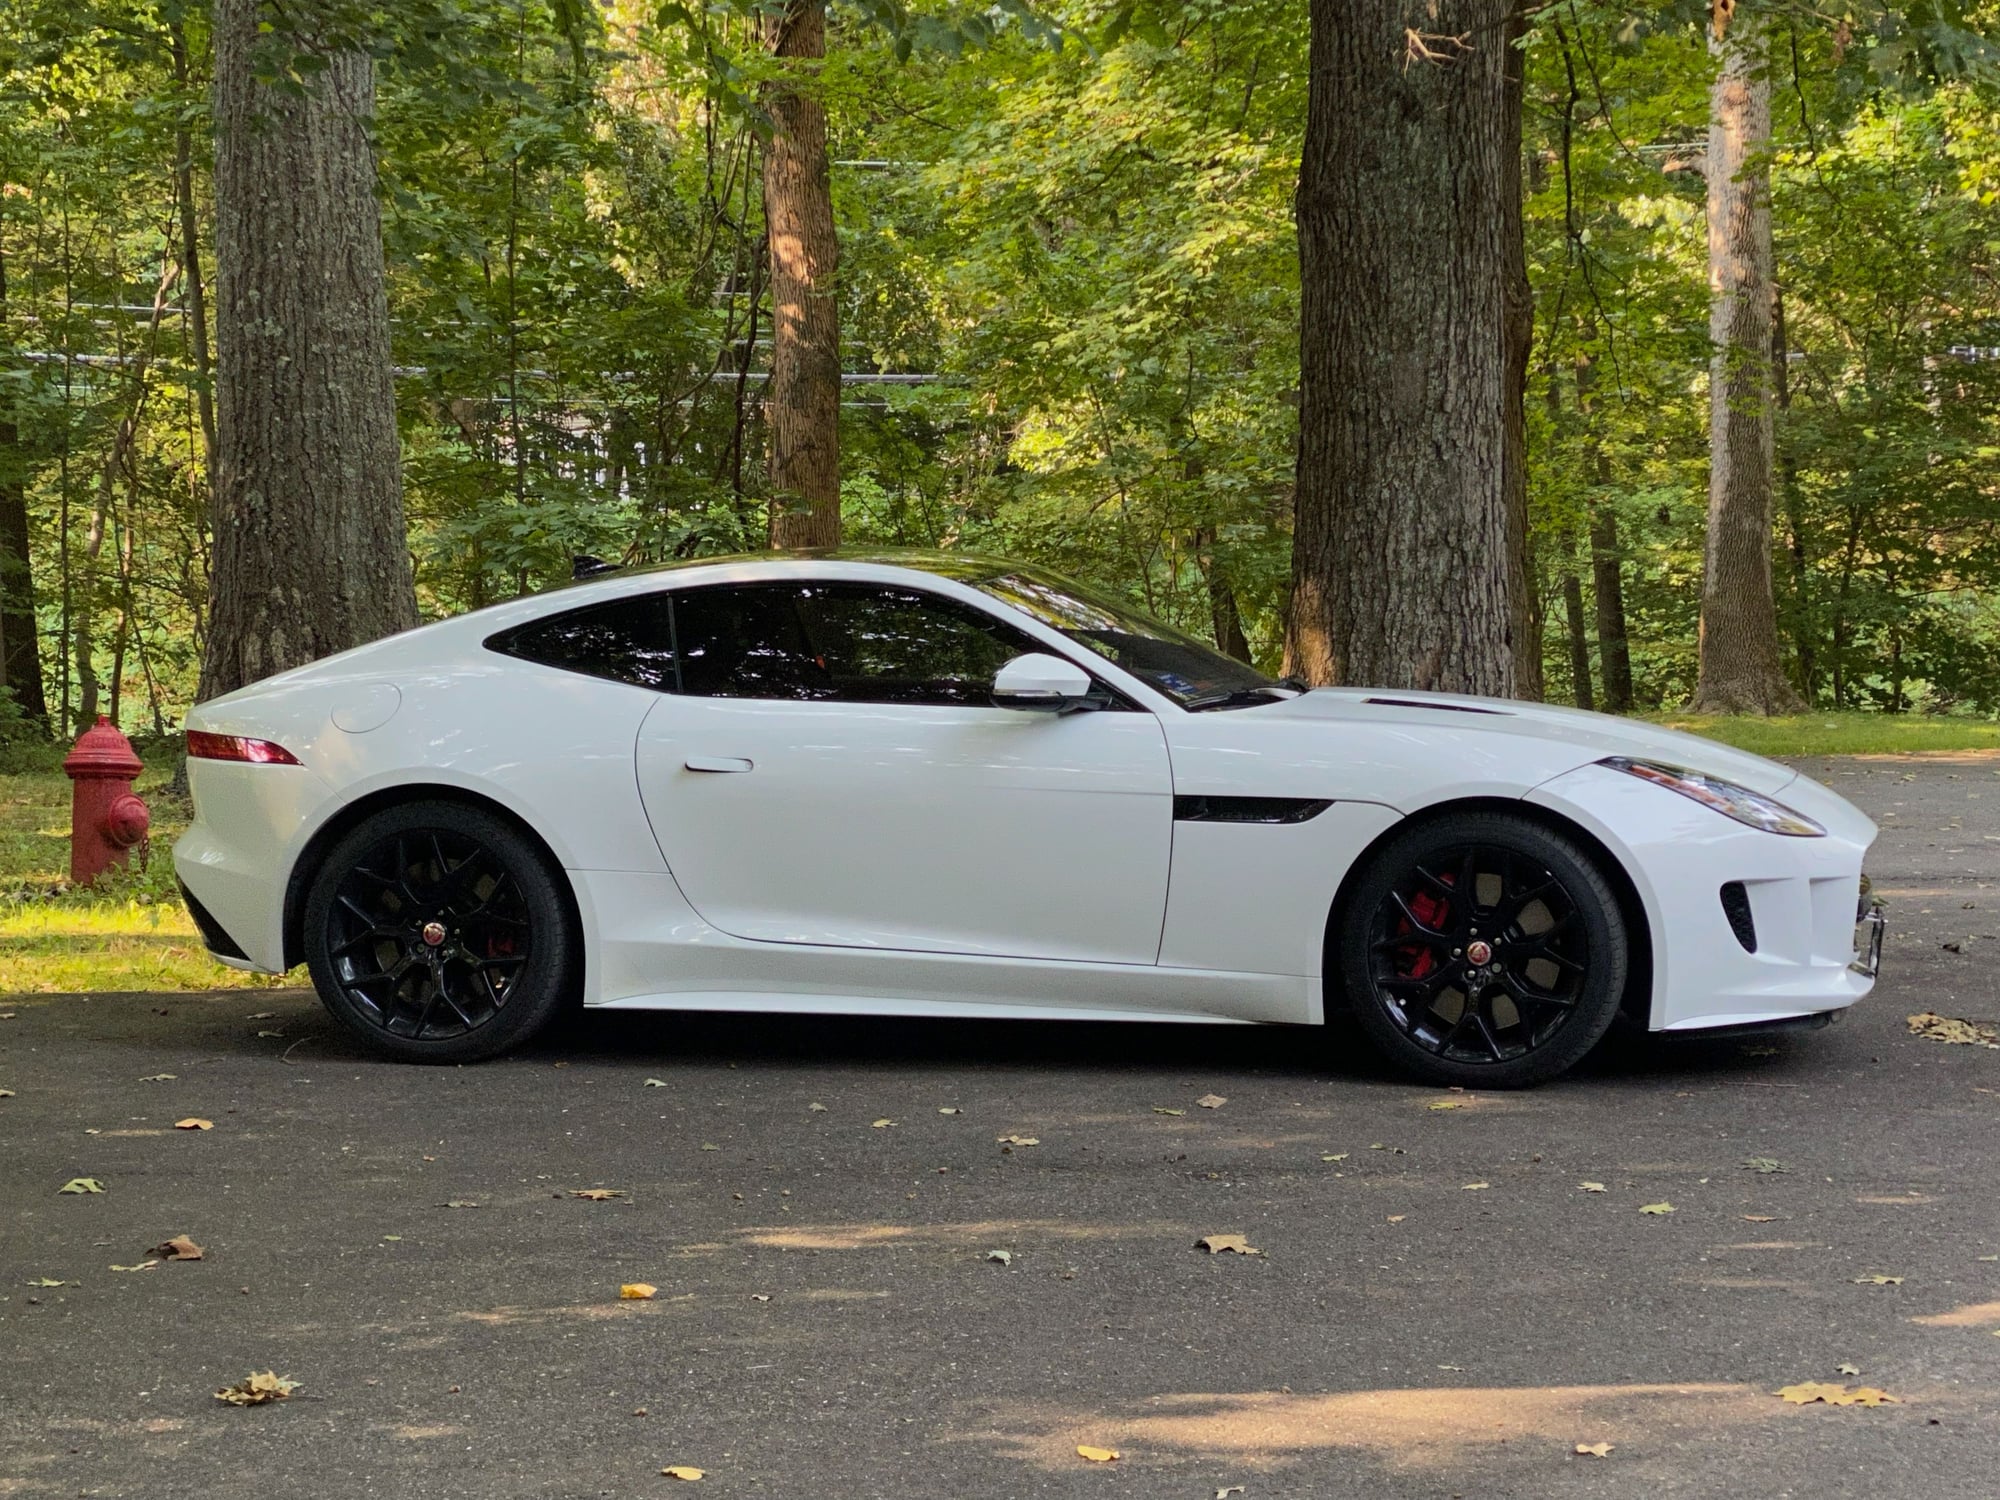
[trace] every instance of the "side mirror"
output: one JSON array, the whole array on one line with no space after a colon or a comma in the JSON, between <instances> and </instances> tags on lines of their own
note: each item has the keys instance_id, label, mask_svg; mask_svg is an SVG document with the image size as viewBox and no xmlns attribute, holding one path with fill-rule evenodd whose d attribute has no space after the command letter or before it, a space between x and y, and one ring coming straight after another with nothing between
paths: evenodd
<instances>
[{"instance_id":1,"label":"side mirror","mask_svg":"<svg viewBox=\"0 0 2000 1500\"><path fill-rule=\"evenodd\" d=\"M1088 673L1072 662L1047 653L1029 653L1011 659L1002 666L993 681L992 700L996 706L1030 711L1061 712L1081 705L1092 692L1094 684Z\"/></svg>"}]
</instances>

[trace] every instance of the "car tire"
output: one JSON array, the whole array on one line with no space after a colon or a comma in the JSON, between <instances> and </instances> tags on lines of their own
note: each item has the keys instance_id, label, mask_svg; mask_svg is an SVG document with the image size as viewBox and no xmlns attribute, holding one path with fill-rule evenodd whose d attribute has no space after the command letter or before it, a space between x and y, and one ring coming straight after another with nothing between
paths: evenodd
<instances>
[{"instance_id":1,"label":"car tire","mask_svg":"<svg viewBox=\"0 0 2000 1500\"><path fill-rule=\"evenodd\" d=\"M460 1064L498 1055L534 1037L573 997L579 943L560 872L542 849L505 818L470 804L429 800L395 805L366 817L332 846L312 878L302 919L308 971L326 1008L370 1048L399 1061Z\"/></svg>"},{"instance_id":2,"label":"car tire","mask_svg":"<svg viewBox=\"0 0 2000 1500\"><path fill-rule=\"evenodd\" d=\"M1373 855L1346 897L1335 930L1338 971L1354 1021L1396 1067L1427 1082L1462 1087L1514 1088L1543 1083L1569 1070L1600 1042L1619 1014L1629 963L1629 943L1617 895L1594 857L1572 840L1532 819L1502 811L1430 819L1409 827Z\"/></svg>"}]
</instances>

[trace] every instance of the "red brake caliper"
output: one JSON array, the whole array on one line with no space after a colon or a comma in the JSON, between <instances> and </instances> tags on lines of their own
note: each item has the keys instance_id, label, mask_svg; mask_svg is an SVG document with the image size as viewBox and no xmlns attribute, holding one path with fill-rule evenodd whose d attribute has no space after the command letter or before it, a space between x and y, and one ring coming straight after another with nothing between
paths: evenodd
<instances>
[{"instance_id":1,"label":"red brake caliper","mask_svg":"<svg viewBox=\"0 0 2000 1500\"><path fill-rule=\"evenodd\" d=\"M1419 891L1408 898L1409 909L1424 926L1435 929L1449 910L1449 903L1442 897L1427 891ZM1424 978L1437 966L1437 957L1432 948L1426 945L1413 945L1399 950L1407 962L1401 977ZM1398 937L1413 931L1407 919L1399 919ZM1440 880L1447 885L1453 884L1449 876L1440 876Z\"/></svg>"}]
</instances>

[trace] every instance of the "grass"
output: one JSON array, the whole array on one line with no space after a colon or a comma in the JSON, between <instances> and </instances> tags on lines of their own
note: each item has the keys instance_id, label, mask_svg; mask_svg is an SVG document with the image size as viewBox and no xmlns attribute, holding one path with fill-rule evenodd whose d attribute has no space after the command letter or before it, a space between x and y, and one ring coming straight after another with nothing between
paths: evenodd
<instances>
[{"instance_id":1,"label":"grass","mask_svg":"<svg viewBox=\"0 0 2000 1500\"><path fill-rule=\"evenodd\" d=\"M1829 712L1765 718L1752 716L1703 716L1669 713L1650 716L1664 726L1701 735L1753 753L1770 756L1897 754L1933 752L2000 751L2000 722L1957 717L1846 712Z\"/></svg>"},{"instance_id":2,"label":"grass","mask_svg":"<svg viewBox=\"0 0 2000 1500\"><path fill-rule=\"evenodd\" d=\"M70 788L55 754L36 751L0 775L0 994L141 990L169 991L267 987L289 982L228 969L208 957L179 899L171 873L170 849L192 812L170 792L171 758L157 752L138 786L154 812L147 866L107 876L95 890L73 890L67 884ZM1774 718L1695 716L1671 713L1652 716L1654 721L1764 755L1890 754L2000 749L2000 724L1963 718L1855 713L1823 713Z\"/></svg>"}]
</instances>

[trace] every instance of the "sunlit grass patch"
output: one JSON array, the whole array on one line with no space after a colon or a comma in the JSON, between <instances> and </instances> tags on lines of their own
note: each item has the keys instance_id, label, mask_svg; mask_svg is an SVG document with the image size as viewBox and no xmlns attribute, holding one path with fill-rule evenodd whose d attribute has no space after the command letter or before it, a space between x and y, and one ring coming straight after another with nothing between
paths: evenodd
<instances>
[{"instance_id":1,"label":"sunlit grass patch","mask_svg":"<svg viewBox=\"0 0 2000 1500\"><path fill-rule=\"evenodd\" d=\"M148 990L197 990L278 986L285 981L224 968L207 954L186 911L177 904L129 898L122 901L38 901L0 906L0 993L57 993Z\"/></svg>"},{"instance_id":2,"label":"sunlit grass patch","mask_svg":"<svg viewBox=\"0 0 2000 1500\"><path fill-rule=\"evenodd\" d=\"M1962 717L1848 712L1773 716L1705 716L1671 713L1649 716L1667 727L1698 734L1753 753L1772 756L1845 755L2000 750L2000 723Z\"/></svg>"}]
</instances>

